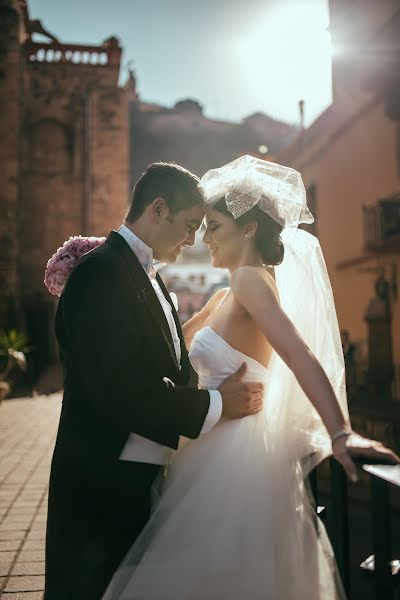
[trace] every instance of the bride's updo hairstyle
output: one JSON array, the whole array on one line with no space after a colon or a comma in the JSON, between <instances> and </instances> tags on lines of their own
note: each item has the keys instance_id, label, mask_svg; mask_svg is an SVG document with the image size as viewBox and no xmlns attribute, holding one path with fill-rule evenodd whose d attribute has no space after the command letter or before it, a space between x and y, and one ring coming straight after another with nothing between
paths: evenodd
<instances>
[{"instance_id":1,"label":"bride's updo hairstyle","mask_svg":"<svg viewBox=\"0 0 400 600\"><path fill-rule=\"evenodd\" d=\"M223 198L212 206L213 209L231 218L240 227L253 222L257 222L257 228L254 237L255 248L261 255L264 264L270 266L276 266L282 263L284 256L284 246L280 235L282 231L282 226L269 216L266 212L255 206L236 219L233 216L227 209L225 199Z\"/></svg>"}]
</instances>

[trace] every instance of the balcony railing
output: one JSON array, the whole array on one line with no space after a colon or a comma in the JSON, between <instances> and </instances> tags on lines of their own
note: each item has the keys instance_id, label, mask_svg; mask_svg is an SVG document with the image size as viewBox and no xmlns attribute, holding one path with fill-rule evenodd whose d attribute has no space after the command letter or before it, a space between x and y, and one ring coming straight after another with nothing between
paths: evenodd
<instances>
[{"instance_id":1,"label":"balcony railing","mask_svg":"<svg viewBox=\"0 0 400 600\"><path fill-rule=\"evenodd\" d=\"M363 206L364 220L364 243L367 250L375 251L380 250L395 251L400 249L400 193L391 197L379 200L377 204L373 206Z\"/></svg>"},{"instance_id":2,"label":"balcony railing","mask_svg":"<svg viewBox=\"0 0 400 600\"><path fill-rule=\"evenodd\" d=\"M360 565L360 569L371 577L371 582L373 589L373 597L377 600L395 600L395 589L400 582L400 558L394 558L392 554L392 539L390 489L395 486L400 487L400 465L370 465L364 464L363 469L370 475L370 514L372 529L372 542L373 554L367 557ZM318 472L320 467L312 472L309 479L317 507L317 514L325 521L327 517L330 522L331 540L339 570L348 600L352 598L351 591L349 525L349 503L347 478L341 466L331 457L330 462L330 495L331 501L330 510L331 514L326 515L325 507L318 506Z\"/></svg>"},{"instance_id":3,"label":"balcony railing","mask_svg":"<svg viewBox=\"0 0 400 600\"><path fill-rule=\"evenodd\" d=\"M25 43L25 49L27 60L31 62L71 64L77 64L99 66L115 66L119 67L121 56L121 49L116 39L111 38L104 42L101 46L49 43L40 43L29 41Z\"/></svg>"}]
</instances>

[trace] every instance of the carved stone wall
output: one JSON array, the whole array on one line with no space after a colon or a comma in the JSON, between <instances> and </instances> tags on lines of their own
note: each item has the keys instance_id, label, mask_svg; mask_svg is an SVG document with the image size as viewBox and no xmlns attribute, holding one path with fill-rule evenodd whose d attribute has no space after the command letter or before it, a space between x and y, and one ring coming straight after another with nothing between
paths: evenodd
<instances>
[{"instance_id":1,"label":"carved stone wall","mask_svg":"<svg viewBox=\"0 0 400 600\"><path fill-rule=\"evenodd\" d=\"M130 104L131 145L132 149L131 166L131 182L132 186L149 163L161 160L177 162L200 176L209 169L226 163L243 154L257 154L262 146L269 155L273 156L282 148L293 140L298 132L294 126L278 121L262 113L257 113L246 118L241 123L213 120L204 115L201 105L191 100L178 102L172 109L139 101L136 97Z\"/></svg>"},{"instance_id":2,"label":"carved stone wall","mask_svg":"<svg viewBox=\"0 0 400 600\"><path fill-rule=\"evenodd\" d=\"M128 90L118 87L121 49L116 39L111 38L99 46L72 46L52 41L48 43L34 43L29 34L29 16L26 3L3 0L0 9L0 99L1 105L0 136L0 282L0 330L17 324L12 314L19 314L18 326L26 330L34 347L36 371L58 355L53 333L53 321L57 299L50 295L43 284L44 270L48 259L66 239L73 235L105 235L122 221L129 198L128 156L129 140Z\"/></svg>"},{"instance_id":3,"label":"carved stone wall","mask_svg":"<svg viewBox=\"0 0 400 600\"><path fill-rule=\"evenodd\" d=\"M66 239L73 235L105 235L122 221L129 197L129 180L127 170L129 139L127 92L117 86L118 67L33 62L28 64L25 80L26 110L23 131L23 154L22 163L20 233L21 245L21 278L23 302L28 319L28 329L39 315L46 311L51 324L57 300L49 295L43 284L43 275L46 261Z\"/></svg>"},{"instance_id":4,"label":"carved stone wall","mask_svg":"<svg viewBox=\"0 0 400 600\"><path fill-rule=\"evenodd\" d=\"M128 109L128 99L125 90L116 88L97 88L92 91L90 98L89 112L90 118L90 144L89 148L90 166L90 179L89 202L87 218L90 224L90 231L94 231L98 235L107 235L111 229L119 226L125 215L128 205L130 192L129 179Z\"/></svg>"},{"instance_id":5,"label":"carved stone wall","mask_svg":"<svg viewBox=\"0 0 400 600\"><path fill-rule=\"evenodd\" d=\"M1 141L0 148L0 306L0 330L8 323L14 326L18 312L18 238L17 225L18 203L19 149L19 134L21 115L20 83L22 66L21 62L19 42L19 19L11 1L4 0L0 6L0 137Z\"/></svg>"}]
</instances>

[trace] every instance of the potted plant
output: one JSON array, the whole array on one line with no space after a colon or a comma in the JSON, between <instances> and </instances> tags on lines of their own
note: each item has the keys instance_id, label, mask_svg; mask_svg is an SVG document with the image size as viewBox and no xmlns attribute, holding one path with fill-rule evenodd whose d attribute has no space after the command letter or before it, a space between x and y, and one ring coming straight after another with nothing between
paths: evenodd
<instances>
[{"instance_id":1,"label":"potted plant","mask_svg":"<svg viewBox=\"0 0 400 600\"><path fill-rule=\"evenodd\" d=\"M27 368L27 364L26 355L30 350L27 337L22 333L15 330L11 330L8 332L0 332L0 403L7 396L10 391L11 387L10 375L15 368L19 368L21 371L25 372Z\"/></svg>"}]
</instances>

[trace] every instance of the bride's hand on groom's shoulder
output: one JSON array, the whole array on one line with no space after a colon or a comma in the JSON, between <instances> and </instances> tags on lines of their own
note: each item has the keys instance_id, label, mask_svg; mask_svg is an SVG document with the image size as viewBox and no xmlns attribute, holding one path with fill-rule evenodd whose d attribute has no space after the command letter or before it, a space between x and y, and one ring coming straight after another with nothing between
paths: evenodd
<instances>
[{"instance_id":1,"label":"bride's hand on groom's shoulder","mask_svg":"<svg viewBox=\"0 0 400 600\"><path fill-rule=\"evenodd\" d=\"M242 363L238 370L224 380L218 388L221 394L223 403L222 416L227 419L235 419L244 417L255 414L262 410L263 404L263 399L264 387L262 383L256 382L244 382L243 379L247 370L247 363Z\"/></svg>"},{"instance_id":2,"label":"bride's hand on groom's shoulder","mask_svg":"<svg viewBox=\"0 0 400 600\"><path fill-rule=\"evenodd\" d=\"M332 445L332 453L336 460L341 463L349 479L355 482L358 480L356 462L368 464L370 462L382 464L400 464L400 459L395 452L385 446L380 442L366 438L354 432L345 437L336 440Z\"/></svg>"}]
</instances>

